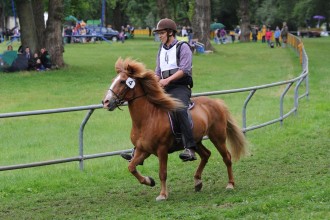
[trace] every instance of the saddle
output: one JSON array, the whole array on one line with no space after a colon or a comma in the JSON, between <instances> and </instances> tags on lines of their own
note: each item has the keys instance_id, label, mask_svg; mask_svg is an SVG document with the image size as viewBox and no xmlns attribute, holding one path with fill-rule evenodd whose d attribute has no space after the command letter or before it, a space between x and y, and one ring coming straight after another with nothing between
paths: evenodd
<instances>
[{"instance_id":1,"label":"saddle","mask_svg":"<svg viewBox=\"0 0 330 220\"><path fill-rule=\"evenodd\" d=\"M180 123L174 115L173 112L168 112L169 119L172 132L175 137L175 141L174 146L170 147L168 153L172 153L179 150L183 148L182 134L181 132L179 123ZM195 103L193 102L191 102L188 107L188 119L192 129L193 127L193 122L192 117L190 111L195 105Z\"/></svg>"}]
</instances>

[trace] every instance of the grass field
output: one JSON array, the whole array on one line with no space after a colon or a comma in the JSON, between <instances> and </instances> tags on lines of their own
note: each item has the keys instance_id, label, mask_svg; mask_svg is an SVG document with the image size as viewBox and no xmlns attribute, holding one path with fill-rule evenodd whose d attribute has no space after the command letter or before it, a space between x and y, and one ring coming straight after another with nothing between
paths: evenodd
<instances>
[{"instance_id":1,"label":"grass field","mask_svg":"<svg viewBox=\"0 0 330 220\"><path fill-rule=\"evenodd\" d=\"M246 133L252 155L234 163L234 174L236 178L236 187L234 191L226 191L227 175L221 157L207 140L205 143L213 153L203 175L204 187L200 193L193 192L193 175L198 163L181 163L176 152L169 156L168 178L169 200L158 204L155 199L159 192L158 169L157 157L150 157L143 166L137 167L142 174L154 177L157 185L153 188L139 184L127 170L127 162L117 156L85 161L85 169L81 173L77 163L71 163L27 169L0 172L0 219L330 219L330 161L330 111L329 90L330 80L328 54L330 47L330 38L314 39L304 39L304 44L309 57L310 87L310 97L299 100L298 114L285 120L283 126L276 124ZM157 49L159 44L148 38L138 38L124 43L73 45L66 45L64 58L69 67L56 71L0 74L0 113L99 104L112 79L115 75L114 64L118 57L132 57L145 63L148 68L154 69ZM214 45L218 52L207 55L194 55L194 93L245 87L285 80L298 76L301 71L297 55L290 49L270 49L260 43ZM70 157L78 155L78 129L86 111L60 114L0 119L0 166ZM90 154L131 148L129 136L131 122L127 108L110 112L96 109L85 129L85 154ZM278 117L279 99L283 86L257 92L248 109L248 126ZM247 93L216 96L224 99L236 119L241 123L241 109ZM293 106L293 94L291 90L285 102L286 109ZM5 45L0 43L0 51L5 50Z\"/></svg>"}]
</instances>

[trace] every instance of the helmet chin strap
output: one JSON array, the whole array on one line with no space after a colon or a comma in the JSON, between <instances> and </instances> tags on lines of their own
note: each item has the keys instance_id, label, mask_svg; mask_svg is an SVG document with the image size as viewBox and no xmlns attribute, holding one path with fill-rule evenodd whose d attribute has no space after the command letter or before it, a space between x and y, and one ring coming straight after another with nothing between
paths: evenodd
<instances>
[{"instance_id":1,"label":"helmet chin strap","mask_svg":"<svg viewBox=\"0 0 330 220\"><path fill-rule=\"evenodd\" d=\"M167 30L167 40L165 44L167 45L169 41L169 39L172 35L173 37L173 31L171 30ZM172 32L172 34L169 33Z\"/></svg>"}]
</instances>

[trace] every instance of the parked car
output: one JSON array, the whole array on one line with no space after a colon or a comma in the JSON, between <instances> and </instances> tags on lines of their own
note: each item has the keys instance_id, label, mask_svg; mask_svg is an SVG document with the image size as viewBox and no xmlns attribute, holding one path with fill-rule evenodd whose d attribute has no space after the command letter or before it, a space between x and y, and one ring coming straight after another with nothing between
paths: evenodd
<instances>
[{"instance_id":1,"label":"parked car","mask_svg":"<svg viewBox=\"0 0 330 220\"><path fill-rule=\"evenodd\" d=\"M119 32L115 30L111 29L113 28L99 27L91 26L87 26L88 29L91 30L91 34L93 32L97 33L95 34L103 35L104 38L108 40L117 41L119 38ZM100 40L102 40L101 38Z\"/></svg>"},{"instance_id":2,"label":"parked car","mask_svg":"<svg viewBox=\"0 0 330 220\"><path fill-rule=\"evenodd\" d=\"M111 28L106 28L107 31L104 33L103 34L104 38L109 39L107 40L117 41L119 38L119 32L115 30L114 30Z\"/></svg>"}]
</instances>

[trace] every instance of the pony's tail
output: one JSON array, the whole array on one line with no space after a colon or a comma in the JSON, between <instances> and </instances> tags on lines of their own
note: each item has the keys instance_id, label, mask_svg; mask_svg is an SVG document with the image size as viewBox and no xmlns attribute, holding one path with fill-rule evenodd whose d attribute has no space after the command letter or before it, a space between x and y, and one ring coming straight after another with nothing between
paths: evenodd
<instances>
[{"instance_id":1,"label":"pony's tail","mask_svg":"<svg viewBox=\"0 0 330 220\"><path fill-rule=\"evenodd\" d=\"M230 143L231 148L231 152L232 156L235 161L240 159L243 155L244 156L248 154L247 146L247 142L245 136L242 131L238 126L236 121L235 120L231 115L229 111L227 111L227 133L228 139Z\"/></svg>"}]
</instances>

